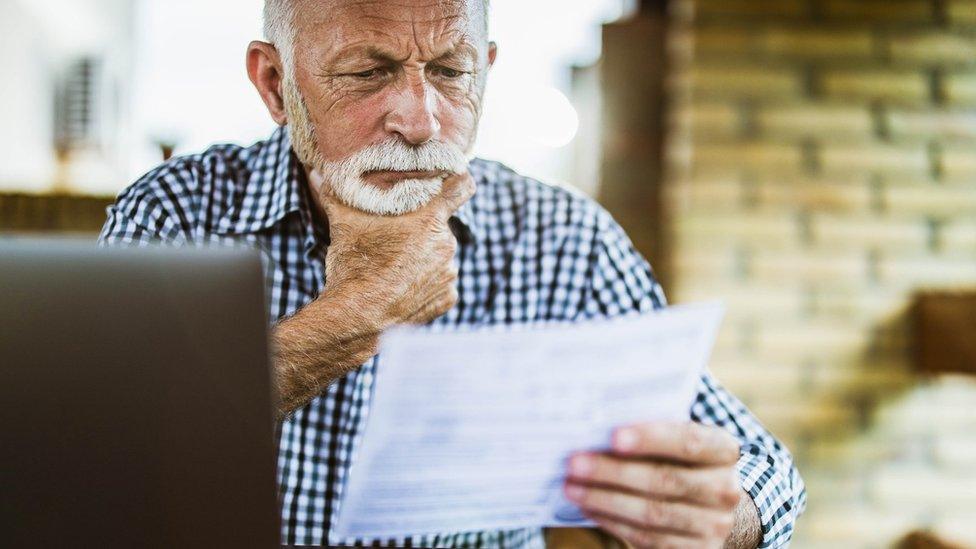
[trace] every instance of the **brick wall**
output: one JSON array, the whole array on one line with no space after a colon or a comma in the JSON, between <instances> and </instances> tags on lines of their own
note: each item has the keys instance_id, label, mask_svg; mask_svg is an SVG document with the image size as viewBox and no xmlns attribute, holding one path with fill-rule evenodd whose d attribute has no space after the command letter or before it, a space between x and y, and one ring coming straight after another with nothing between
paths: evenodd
<instances>
[{"instance_id":1,"label":"brick wall","mask_svg":"<svg viewBox=\"0 0 976 549\"><path fill-rule=\"evenodd\" d=\"M929 527L976 546L976 382L958 378L923 379L911 371L908 309L914 289L976 285L976 0L678 0L674 6L678 24L670 39L672 67L666 203L670 232L669 295L674 302L722 297L730 309L712 365L715 373L791 446L808 482L809 506L797 532L795 547L882 547L912 528Z\"/></svg>"}]
</instances>

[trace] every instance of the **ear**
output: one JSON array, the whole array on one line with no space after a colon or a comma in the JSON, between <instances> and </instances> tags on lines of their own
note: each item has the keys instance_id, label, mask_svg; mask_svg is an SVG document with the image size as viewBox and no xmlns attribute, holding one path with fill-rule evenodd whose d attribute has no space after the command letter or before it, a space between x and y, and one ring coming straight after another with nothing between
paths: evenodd
<instances>
[{"instance_id":1,"label":"ear","mask_svg":"<svg viewBox=\"0 0 976 549\"><path fill-rule=\"evenodd\" d=\"M497 53L497 45L495 41L490 41L488 48L488 65L489 69L492 67L495 61Z\"/></svg>"},{"instance_id":2,"label":"ear","mask_svg":"<svg viewBox=\"0 0 976 549\"><path fill-rule=\"evenodd\" d=\"M275 123L283 126L288 122L281 91L284 75L280 57L276 49L272 44L260 41L252 41L247 48L246 66L249 78L261 97Z\"/></svg>"}]
</instances>

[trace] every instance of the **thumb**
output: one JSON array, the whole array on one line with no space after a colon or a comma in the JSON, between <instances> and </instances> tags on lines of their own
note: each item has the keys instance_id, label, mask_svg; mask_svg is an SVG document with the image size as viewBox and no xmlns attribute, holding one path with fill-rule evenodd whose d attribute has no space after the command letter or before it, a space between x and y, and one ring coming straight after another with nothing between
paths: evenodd
<instances>
[{"instance_id":1,"label":"thumb","mask_svg":"<svg viewBox=\"0 0 976 549\"><path fill-rule=\"evenodd\" d=\"M453 174L444 179L440 193L436 198L443 212L449 216L455 212L475 194L476 190L476 185L472 177L467 171L461 174Z\"/></svg>"}]
</instances>

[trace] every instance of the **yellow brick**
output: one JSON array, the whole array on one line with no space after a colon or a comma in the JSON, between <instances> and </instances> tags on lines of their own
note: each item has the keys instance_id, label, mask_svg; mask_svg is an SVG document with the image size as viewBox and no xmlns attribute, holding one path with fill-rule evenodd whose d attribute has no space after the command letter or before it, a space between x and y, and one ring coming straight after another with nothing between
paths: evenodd
<instances>
[{"instance_id":1,"label":"yellow brick","mask_svg":"<svg viewBox=\"0 0 976 549\"><path fill-rule=\"evenodd\" d=\"M834 466L843 463L868 464L897 457L898 449L897 445L860 438L849 440L841 440L831 437L816 440L810 444L806 457L819 464ZM814 486L822 483L816 474L812 479ZM806 481L807 474L803 474Z\"/></svg>"},{"instance_id":2,"label":"yellow brick","mask_svg":"<svg viewBox=\"0 0 976 549\"><path fill-rule=\"evenodd\" d=\"M921 0L822 0L823 11L828 17L846 20L853 20L887 22L911 22L915 23L932 19L933 15L932 5L931 1Z\"/></svg>"},{"instance_id":3,"label":"yellow brick","mask_svg":"<svg viewBox=\"0 0 976 549\"><path fill-rule=\"evenodd\" d=\"M825 361L813 368L811 376L812 392L816 393L822 391L834 394L856 395L863 399L882 397L914 386L918 381L907 360L897 361L881 364L869 363L856 359L851 361Z\"/></svg>"},{"instance_id":4,"label":"yellow brick","mask_svg":"<svg viewBox=\"0 0 976 549\"><path fill-rule=\"evenodd\" d=\"M842 403L830 402L799 402L779 403L757 402L752 404L752 412L758 417L760 421L774 432L807 432L812 431L816 432L831 431L838 433L845 431L853 431L856 425L857 411L850 406Z\"/></svg>"},{"instance_id":5,"label":"yellow brick","mask_svg":"<svg viewBox=\"0 0 976 549\"><path fill-rule=\"evenodd\" d=\"M800 360L814 358L820 360L848 360L862 355L868 349L872 335L869 331L847 323L833 322L808 322L800 321L768 323L758 327L755 337L755 356L777 360Z\"/></svg>"},{"instance_id":6,"label":"yellow brick","mask_svg":"<svg viewBox=\"0 0 976 549\"><path fill-rule=\"evenodd\" d=\"M775 28L767 31L761 37L762 50L768 55L773 56L781 55L803 57L869 57L873 54L874 46L872 34L867 30L839 31L840 30L829 31L817 29L792 29Z\"/></svg>"},{"instance_id":7,"label":"yellow brick","mask_svg":"<svg viewBox=\"0 0 976 549\"><path fill-rule=\"evenodd\" d=\"M715 356L731 356L736 353L741 346L741 339L739 327L725 321L720 327L719 331L716 337L715 348L713 352Z\"/></svg>"},{"instance_id":8,"label":"yellow brick","mask_svg":"<svg viewBox=\"0 0 976 549\"><path fill-rule=\"evenodd\" d=\"M945 93L947 101L953 104L962 105L976 105L976 74L970 73L954 73L946 76L945 83Z\"/></svg>"},{"instance_id":9,"label":"yellow brick","mask_svg":"<svg viewBox=\"0 0 976 549\"><path fill-rule=\"evenodd\" d=\"M735 67L696 67L691 69L687 76L696 96L738 97L757 97L796 96L802 93L803 88L799 71L794 69L768 68L751 66Z\"/></svg>"},{"instance_id":10,"label":"yellow brick","mask_svg":"<svg viewBox=\"0 0 976 549\"><path fill-rule=\"evenodd\" d=\"M758 34L752 29L747 27L735 28L730 28L719 26L699 26L696 30L694 41L694 47L697 54L702 55L716 54L723 55L745 55L758 51L761 45Z\"/></svg>"},{"instance_id":11,"label":"yellow brick","mask_svg":"<svg viewBox=\"0 0 976 549\"><path fill-rule=\"evenodd\" d=\"M800 239L799 225L795 216L787 214L744 215L740 213L728 215L704 214L685 215L675 220L675 234L692 242L700 242L704 244L725 243L730 244L752 242L765 246L770 245L795 245Z\"/></svg>"},{"instance_id":12,"label":"yellow brick","mask_svg":"<svg viewBox=\"0 0 976 549\"><path fill-rule=\"evenodd\" d=\"M942 152L941 163L944 176L946 180L955 181L962 183L970 183L969 187L976 189L972 184L976 179L976 145L968 146L948 146Z\"/></svg>"},{"instance_id":13,"label":"yellow brick","mask_svg":"<svg viewBox=\"0 0 976 549\"><path fill-rule=\"evenodd\" d=\"M732 105L727 103L714 103L693 103L678 107L672 115L677 130L687 132L690 137L702 136L706 138L716 136L729 136L740 132L741 128L739 111Z\"/></svg>"},{"instance_id":14,"label":"yellow brick","mask_svg":"<svg viewBox=\"0 0 976 549\"><path fill-rule=\"evenodd\" d=\"M890 322L904 315L911 303L911 295L897 289L892 290L872 286L865 288L858 287L846 288L829 288L814 292L812 299L813 317L825 321L830 319L869 323L875 325L884 322Z\"/></svg>"},{"instance_id":15,"label":"yellow brick","mask_svg":"<svg viewBox=\"0 0 976 549\"><path fill-rule=\"evenodd\" d=\"M931 172L931 162L927 148L922 144L892 146L879 144L850 144L844 145L832 143L821 148L821 168L825 174L843 174L858 173L883 175L888 174L925 176Z\"/></svg>"},{"instance_id":16,"label":"yellow brick","mask_svg":"<svg viewBox=\"0 0 976 549\"><path fill-rule=\"evenodd\" d=\"M919 72L886 70L844 70L826 72L822 78L822 89L827 96L844 100L868 101L881 100L904 104L913 104L929 102L930 97L929 84L924 74Z\"/></svg>"},{"instance_id":17,"label":"yellow brick","mask_svg":"<svg viewBox=\"0 0 976 549\"><path fill-rule=\"evenodd\" d=\"M976 189L971 185L940 185L928 183L921 183L913 185L888 185L884 191L884 200L886 209L901 215L917 214L921 215L944 216L976 215Z\"/></svg>"},{"instance_id":18,"label":"yellow brick","mask_svg":"<svg viewBox=\"0 0 976 549\"><path fill-rule=\"evenodd\" d=\"M807 373L804 365L788 361L780 363L766 361L762 362L753 359L713 357L709 365L711 371L723 385L740 398L774 400L786 393L797 395L802 393Z\"/></svg>"},{"instance_id":19,"label":"yellow brick","mask_svg":"<svg viewBox=\"0 0 976 549\"><path fill-rule=\"evenodd\" d=\"M867 261L864 253L845 251L836 252L812 251L780 252L761 250L756 252L750 263L750 274L757 281L789 280L816 283L847 285L860 285L867 275Z\"/></svg>"},{"instance_id":20,"label":"yellow brick","mask_svg":"<svg viewBox=\"0 0 976 549\"><path fill-rule=\"evenodd\" d=\"M800 0L697 0L696 5L696 13L702 17L715 17L721 19L728 17L781 17L786 16L801 17L807 15L807 8L806 3Z\"/></svg>"},{"instance_id":21,"label":"yellow brick","mask_svg":"<svg viewBox=\"0 0 976 549\"><path fill-rule=\"evenodd\" d=\"M690 178L690 173L692 168L691 161L691 152L693 149L693 142L685 136L668 136L673 137L664 151L664 164L669 183L681 182Z\"/></svg>"},{"instance_id":22,"label":"yellow brick","mask_svg":"<svg viewBox=\"0 0 976 549\"><path fill-rule=\"evenodd\" d=\"M959 24L976 24L976 0L948 0L947 11L950 21Z\"/></svg>"},{"instance_id":23,"label":"yellow brick","mask_svg":"<svg viewBox=\"0 0 976 549\"><path fill-rule=\"evenodd\" d=\"M803 477L804 483L816 489L808 491L808 497L809 503L817 503L821 502L835 506L863 500L867 485L867 479L857 471L845 471L838 474L838 471L808 471L804 470Z\"/></svg>"},{"instance_id":24,"label":"yellow brick","mask_svg":"<svg viewBox=\"0 0 976 549\"><path fill-rule=\"evenodd\" d=\"M721 301L726 305L727 316L739 318L796 318L802 314L805 301L802 288L797 285L790 287L780 287L761 284L731 283L704 286L693 286L683 285L680 294L680 301L707 301L716 300Z\"/></svg>"},{"instance_id":25,"label":"yellow brick","mask_svg":"<svg viewBox=\"0 0 976 549\"><path fill-rule=\"evenodd\" d=\"M724 281L734 278L736 262L734 251L730 249L714 250L704 250L700 247L685 249L676 247L671 258L672 265L677 279L682 280L693 277L707 280L711 279Z\"/></svg>"},{"instance_id":26,"label":"yellow brick","mask_svg":"<svg viewBox=\"0 0 976 549\"><path fill-rule=\"evenodd\" d=\"M779 170L788 169L796 169L802 165L803 159L801 147L785 144L763 143L750 142L733 144L707 144L696 147L692 152L692 162L696 169L705 166L726 166L738 168L767 169Z\"/></svg>"},{"instance_id":27,"label":"yellow brick","mask_svg":"<svg viewBox=\"0 0 976 549\"><path fill-rule=\"evenodd\" d=\"M888 125L892 137L902 140L922 139L959 140L976 140L976 111L970 110L915 110L895 109L888 113Z\"/></svg>"},{"instance_id":28,"label":"yellow brick","mask_svg":"<svg viewBox=\"0 0 976 549\"><path fill-rule=\"evenodd\" d=\"M771 106L760 109L756 115L758 129L766 134L777 137L800 138L824 137L832 140L859 139L864 140L873 138L874 131L872 117L868 109L851 106L814 104L799 104L801 105Z\"/></svg>"},{"instance_id":29,"label":"yellow brick","mask_svg":"<svg viewBox=\"0 0 976 549\"><path fill-rule=\"evenodd\" d=\"M742 184L737 178L716 179L689 179L676 184L668 185L665 189L667 202L672 210L679 212L690 212L701 211L718 212L739 211L742 201Z\"/></svg>"},{"instance_id":30,"label":"yellow brick","mask_svg":"<svg viewBox=\"0 0 976 549\"><path fill-rule=\"evenodd\" d=\"M878 266L879 276L882 283L906 288L923 289L976 285L976 263L971 256L903 255L905 256L882 256Z\"/></svg>"},{"instance_id":31,"label":"yellow brick","mask_svg":"<svg viewBox=\"0 0 976 549\"><path fill-rule=\"evenodd\" d=\"M900 62L923 63L927 65L969 63L976 57L976 37L959 34L951 34L945 31L912 34L902 33L893 34L890 43L890 49L893 61Z\"/></svg>"},{"instance_id":32,"label":"yellow brick","mask_svg":"<svg viewBox=\"0 0 976 549\"><path fill-rule=\"evenodd\" d=\"M844 248L867 249L923 250L927 247L929 235L928 227L922 218L905 218L853 217L821 214L813 216L811 220L811 231L815 244L820 247L836 249Z\"/></svg>"},{"instance_id":33,"label":"yellow brick","mask_svg":"<svg viewBox=\"0 0 976 549\"><path fill-rule=\"evenodd\" d=\"M765 181L757 185L756 194L759 208L803 208L818 211L867 211L871 203L871 187L865 182L858 181L848 182L824 179L802 179L786 180L779 179L771 181Z\"/></svg>"},{"instance_id":34,"label":"yellow brick","mask_svg":"<svg viewBox=\"0 0 976 549\"><path fill-rule=\"evenodd\" d=\"M684 65L694 60L696 35L694 28L687 25L674 24L665 37L665 47L669 56L669 62L672 63L672 67Z\"/></svg>"}]
</instances>

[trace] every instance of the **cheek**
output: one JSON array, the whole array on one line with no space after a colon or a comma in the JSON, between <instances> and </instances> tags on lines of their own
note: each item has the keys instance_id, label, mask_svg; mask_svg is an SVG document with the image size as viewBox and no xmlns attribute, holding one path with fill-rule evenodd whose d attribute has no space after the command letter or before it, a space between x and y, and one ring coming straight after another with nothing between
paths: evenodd
<instances>
[{"instance_id":1,"label":"cheek","mask_svg":"<svg viewBox=\"0 0 976 549\"><path fill-rule=\"evenodd\" d=\"M329 160L343 158L363 148L386 138L385 117L397 107L397 97L393 88L367 94L348 93L344 94L323 93L316 99L307 101L322 154ZM475 138L480 106L480 96L473 88L462 90L439 90L432 87L429 93L433 94L436 116L440 125L440 139L466 149Z\"/></svg>"},{"instance_id":2,"label":"cheek","mask_svg":"<svg viewBox=\"0 0 976 549\"><path fill-rule=\"evenodd\" d=\"M476 92L466 92L462 94L440 95L438 103L438 118L441 125L442 139L465 148L474 138L480 113L480 98Z\"/></svg>"},{"instance_id":3,"label":"cheek","mask_svg":"<svg viewBox=\"0 0 976 549\"><path fill-rule=\"evenodd\" d=\"M336 99L328 96L314 105L310 102L308 106L313 120L320 150L327 160L339 160L379 140L378 137L383 130L383 116L386 111L378 93L364 98L346 94Z\"/></svg>"}]
</instances>

